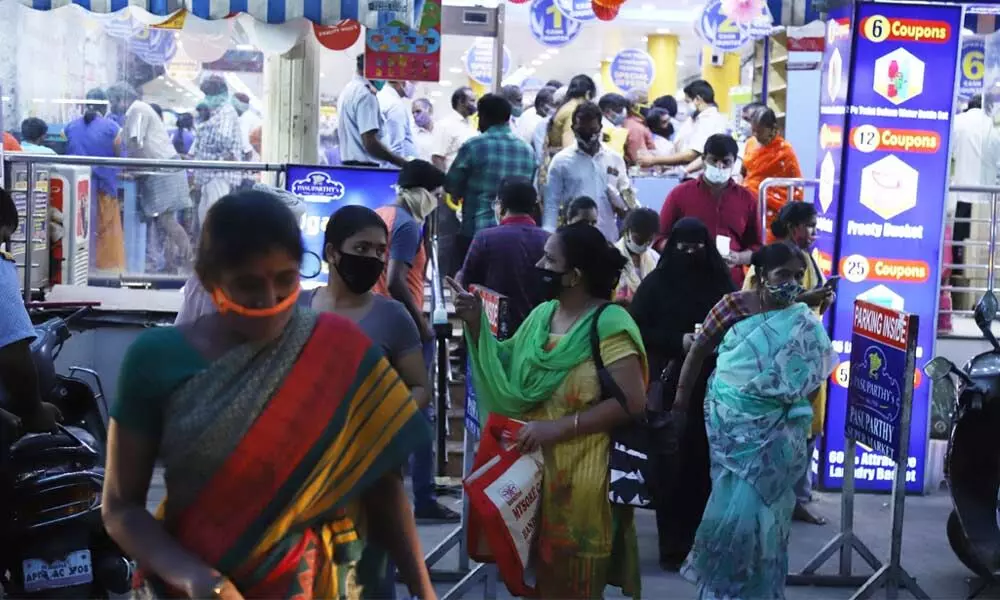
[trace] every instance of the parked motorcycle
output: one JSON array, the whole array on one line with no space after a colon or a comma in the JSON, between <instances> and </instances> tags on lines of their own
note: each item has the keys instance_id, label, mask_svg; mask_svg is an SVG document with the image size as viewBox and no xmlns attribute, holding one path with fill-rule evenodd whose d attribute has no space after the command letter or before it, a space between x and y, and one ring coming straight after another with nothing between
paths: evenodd
<instances>
[{"instance_id":1,"label":"parked motorcycle","mask_svg":"<svg viewBox=\"0 0 1000 600\"><path fill-rule=\"evenodd\" d=\"M108 412L100 379L94 371L73 366L66 375L56 373L55 360L70 335L69 324L84 315L88 309L81 309L66 319L54 318L36 326L37 337L30 347L37 368L42 399L60 407L64 421L55 432L23 435L10 431L0 437L11 445L0 448L0 552L0 597L33 598L106 598L114 594L126 594L130 588L133 566L104 531L100 513L104 471L103 466L107 429ZM94 389L80 374L86 375L96 384ZM0 390L0 408L6 400Z\"/></svg>"},{"instance_id":2,"label":"parked motorcycle","mask_svg":"<svg viewBox=\"0 0 1000 600\"><path fill-rule=\"evenodd\" d=\"M1000 368L1000 344L990 328L998 312L997 298L990 289L977 304L974 312L975 322L992 349L974 357L961 369L945 357L936 357L925 365L924 372L938 385L950 386L956 400L951 416L950 435L945 461L945 475L953 501L953 509L947 523L947 536L952 549L963 564L983 579L984 585L994 583L1000 567L1000 527L998 523L998 491L1000 487Z\"/></svg>"}]
</instances>

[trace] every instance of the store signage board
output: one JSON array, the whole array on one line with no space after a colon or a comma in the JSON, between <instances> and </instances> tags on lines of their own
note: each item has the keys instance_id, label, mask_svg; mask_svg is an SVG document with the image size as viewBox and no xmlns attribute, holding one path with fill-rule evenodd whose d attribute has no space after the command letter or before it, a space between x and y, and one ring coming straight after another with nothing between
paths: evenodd
<instances>
[{"instance_id":1,"label":"store signage board","mask_svg":"<svg viewBox=\"0 0 1000 600\"><path fill-rule=\"evenodd\" d=\"M493 39L480 37L475 39L472 46L464 53L463 60L467 75L474 81L484 86L491 86L495 70L494 66ZM511 66L511 55L506 45L503 49L503 65L502 74L505 79L510 74Z\"/></svg>"},{"instance_id":2,"label":"store signage board","mask_svg":"<svg viewBox=\"0 0 1000 600\"><path fill-rule=\"evenodd\" d=\"M425 0L420 27L412 30L398 21L377 29L368 29L365 38L365 77L375 80L398 80L436 82L440 80L441 55L441 21L442 5L441 0Z\"/></svg>"},{"instance_id":3,"label":"store signage board","mask_svg":"<svg viewBox=\"0 0 1000 600\"><path fill-rule=\"evenodd\" d=\"M540 43L545 46L558 48L566 45L573 41L579 34L583 25L581 21L567 17L559 9L553 0L533 0L530 9L530 27L533 37Z\"/></svg>"},{"instance_id":4,"label":"store signage board","mask_svg":"<svg viewBox=\"0 0 1000 600\"><path fill-rule=\"evenodd\" d=\"M492 334L500 340L506 339L510 336L509 301L507 297L489 288L478 285L471 285L468 290L473 294L479 296L483 304L483 309L490 327ZM466 378L465 426L468 432L477 438L480 437L480 424L477 397L474 385L474 378L471 363L471 358L467 356Z\"/></svg>"},{"instance_id":5,"label":"store signage board","mask_svg":"<svg viewBox=\"0 0 1000 600\"><path fill-rule=\"evenodd\" d=\"M555 4L558 10L566 17L582 22L592 21L597 18L593 9L593 4L591 0L555 0Z\"/></svg>"},{"instance_id":6,"label":"store signage board","mask_svg":"<svg viewBox=\"0 0 1000 600\"><path fill-rule=\"evenodd\" d=\"M965 99L970 98L974 95L983 93L983 85L985 73L985 40L979 37L967 36L962 39L959 67L960 76L959 87L959 96Z\"/></svg>"},{"instance_id":7,"label":"store signage board","mask_svg":"<svg viewBox=\"0 0 1000 600\"><path fill-rule=\"evenodd\" d=\"M762 3L760 15L748 23L739 23L725 14L721 0L709 0L705 5L702 11L697 24L697 32L704 41L713 48L722 52L734 52L739 50L749 43L752 39L759 39L767 37L771 32L773 25L773 17L766 3Z\"/></svg>"},{"instance_id":8,"label":"store signage board","mask_svg":"<svg viewBox=\"0 0 1000 600\"><path fill-rule=\"evenodd\" d=\"M326 226L332 214L344 205L360 205L375 209L396 202L395 186L399 174L399 170L298 165L289 164L286 175L286 189L303 198L306 210L300 221L300 225L306 250L324 257L324 239ZM308 281L305 285L325 285L328 279L328 266L324 260L321 275Z\"/></svg>"},{"instance_id":9,"label":"store signage board","mask_svg":"<svg viewBox=\"0 0 1000 600\"><path fill-rule=\"evenodd\" d=\"M326 26L313 23L312 26L314 34L318 42L323 46L331 50L338 51L348 50L360 38L361 32L361 26L358 21L351 19L344 19L335 24Z\"/></svg>"},{"instance_id":10,"label":"store signage board","mask_svg":"<svg viewBox=\"0 0 1000 600\"><path fill-rule=\"evenodd\" d=\"M613 83L620 90L626 92L633 90L649 90L655 77L655 67L652 57L645 51L633 48L628 48L622 50L615 55L610 65L610 75Z\"/></svg>"},{"instance_id":11,"label":"store signage board","mask_svg":"<svg viewBox=\"0 0 1000 600\"><path fill-rule=\"evenodd\" d=\"M818 202L840 208L835 223L837 272L842 275L832 321L832 338L841 360L832 377L826 415L826 433L819 471L823 487L838 488L842 478L845 419L851 374L853 298L917 316L926 326L919 332L916 352L918 369L914 389L906 481L908 492L922 492L928 435L930 383L920 381L919 367L933 355L940 275L940 260L949 160L949 140L961 26L961 7L954 5L860 4L855 7L854 56L843 64L851 72L846 87L846 116L841 135L842 164L834 171L833 197L821 184ZM889 491L892 483L892 472L883 468L884 457L859 447L856 483L859 490ZM824 100L844 84L824 71ZM824 150L820 168L820 182L831 173ZM820 139L836 137L821 125Z\"/></svg>"}]
</instances>

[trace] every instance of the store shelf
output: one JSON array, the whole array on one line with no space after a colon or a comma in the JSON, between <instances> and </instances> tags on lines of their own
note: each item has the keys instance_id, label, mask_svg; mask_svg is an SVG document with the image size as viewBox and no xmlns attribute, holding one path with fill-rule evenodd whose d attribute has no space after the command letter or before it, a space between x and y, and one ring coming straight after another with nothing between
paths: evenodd
<instances>
[{"instance_id":1,"label":"store shelf","mask_svg":"<svg viewBox=\"0 0 1000 600\"><path fill-rule=\"evenodd\" d=\"M787 102L787 87L788 43L787 34L783 31L778 31L765 39L755 42L753 83L752 88L754 97L764 102L775 112L779 122L779 127L783 129ZM765 56L767 60L765 65Z\"/></svg>"}]
</instances>

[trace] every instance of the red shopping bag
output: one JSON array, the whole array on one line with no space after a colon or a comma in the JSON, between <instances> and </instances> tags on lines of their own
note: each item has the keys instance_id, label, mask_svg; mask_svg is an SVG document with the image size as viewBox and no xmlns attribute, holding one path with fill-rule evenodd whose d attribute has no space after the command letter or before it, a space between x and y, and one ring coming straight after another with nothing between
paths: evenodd
<instances>
[{"instance_id":1,"label":"red shopping bag","mask_svg":"<svg viewBox=\"0 0 1000 600\"><path fill-rule=\"evenodd\" d=\"M470 514L474 515L480 528L478 541L484 539L506 588L516 596L535 596L534 577L530 567L532 552L540 518L542 487L542 456L540 452L522 454L514 448L505 449L469 475L464 484L470 507Z\"/></svg>"},{"instance_id":2,"label":"red shopping bag","mask_svg":"<svg viewBox=\"0 0 1000 600\"><path fill-rule=\"evenodd\" d=\"M504 449L512 447L519 431L525 422L494 414L490 414L482 433L474 460L471 473L474 473L488 462L501 454ZM467 548L469 557L480 563L496 563L495 558L487 542L484 523L475 512L470 510L466 524Z\"/></svg>"}]
</instances>

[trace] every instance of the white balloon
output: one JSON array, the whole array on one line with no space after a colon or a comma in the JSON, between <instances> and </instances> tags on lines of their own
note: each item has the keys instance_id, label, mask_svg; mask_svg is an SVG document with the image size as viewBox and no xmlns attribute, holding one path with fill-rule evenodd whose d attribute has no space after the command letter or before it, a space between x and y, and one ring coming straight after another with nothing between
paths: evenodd
<instances>
[{"instance_id":1,"label":"white balloon","mask_svg":"<svg viewBox=\"0 0 1000 600\"><path fill-rule=\"evenodd\" d=\"M266 54L285 54L294 47L307 31L311 32L311 24L303 18L298 18L279 24L270 24L257 21L251 18L241 22L252 44Z\"/></svg>"},{"instance_id":2,"label":"white balloon","mask_svg":"<svg viewBox=\"0 0 1000 600\"><path fill-rule=\"evenodd\" d=\"M228 19L224 19L211 21L198 18L189 13L185 18L183 28L180 33L179 40L185 54L193 60L200 62L211 62L222 58L231 45L231 30L232 24Z\"/></svg>"}]
</instances>

